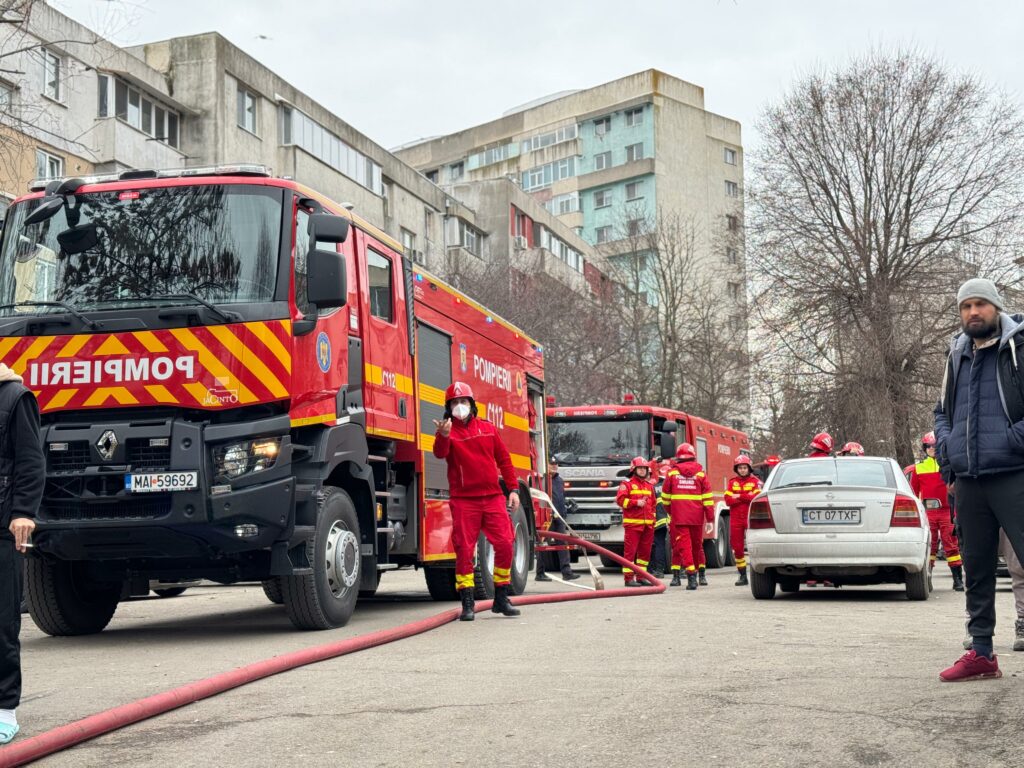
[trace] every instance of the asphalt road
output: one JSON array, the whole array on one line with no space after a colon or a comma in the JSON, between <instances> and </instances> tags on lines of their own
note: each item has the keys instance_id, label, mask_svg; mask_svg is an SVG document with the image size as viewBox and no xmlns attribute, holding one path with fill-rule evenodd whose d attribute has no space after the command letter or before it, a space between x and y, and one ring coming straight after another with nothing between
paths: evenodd
<instances>
[{"instance_id":1,"label":"asphalt road","mask_svg":"<svg viewBox=\"0 0 1024 768\"><path fill-rule=\"evenodd\" d=\"M997 651L1005 677L998 680L952 685L939 683L936 673L958 657L963 636L963 595L952 592L947 568L940 562L931 600L913 604L896 587L816 589L761 602L734 585L732 571L711 571L711 587L690 593L675 587L664 594L526 607L518 620L485 614L472 623L452 623L425 635L282 674L113 733L37 763L44 766L492 766L801 766L1016 766L1024 748L1024 653L1012 653L1013 609L1007 581L1000 581ZM27 621L22 633L25 694L19 714L24 736L199 678L277 654L405 623L451 606L429 601L419 572L386 573L377 599L360 605L348 627L331 632L298 633L258 587L198 587L177 598L136 600L122 605L108 630L90 638L49 638ZM529 591L562 591L562 584L533 584ZM619 580L607 572L609 587Z\"/></svg>"}]
</instances>

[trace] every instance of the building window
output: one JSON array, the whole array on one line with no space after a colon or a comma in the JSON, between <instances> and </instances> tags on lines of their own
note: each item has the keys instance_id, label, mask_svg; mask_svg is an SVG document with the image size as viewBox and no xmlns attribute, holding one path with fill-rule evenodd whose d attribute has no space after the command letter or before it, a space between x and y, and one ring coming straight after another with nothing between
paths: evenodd
<instances>
[{"instance_id":1,"label":"building window","mask_svg":"<svg viewBox=\"0 0 1024 768\"><path fill-rule=\"evenodd\" d=\"M292 125L288 135L294 144L357 183L380 196L384 195L382 167L373 160L344 142L337 136L305 114L294 108L290 110L292 117Z\"/></svg>"},{"instance_id":2,"label":"building window","mask_svg":"<svg viewBox=\"0 0 1024 768\"><path fill-rule=\"evenodd\" d=\"M481 255L481 245L482 237L478 230L460 219L459 221L459 227L460 243L465 250L478 257Z\"/></svg>"},{"instance_id":3,"label":"building window","mask_svg":"<svg viewBox=\"0 0 1024 768\"><path fill-rule=\"evenodd\" d=\"M292 130L293 122L293 113L292 108L282 104L279 111L280 117L280 122L279 129L280 143L283 145L291 145L293 142L293 134Z\"/></svg>"},{"instance_id":4,"label":"building window","mask_svg":"<svg viewBox=\"0 0 1024 768\"><path fill-rule=\"evenodd\" d=\"M612 206L612 195L611 190L599 190L594 193L594 208L602 208Z\"/></svg>"},{"instance_id":5,"label":"building window","mask_svg":"<svg viewBox=\"0 0 1024 768\"><path fill-rule=\"evenodd\" d=\"M42 57L43 77L43 86L42 93L46 96L56 101L60 101L62 94L62 86L61 82L62 72L62 59L57 55L50 51L44 49L41 53Z\"/></svg>"},{"instance_id":6,"label":"building window","mask_svg":"<svg viewBox=\"0 0 1024 768\"><path fill-rule=\"evenodd\" d=\"M522 174L522 186L525 191L529 191L548 186L557 181L575 176L576 168L576 158L573 156L530 169Z\"/></svg>"},{"instance_id":7,"label":"building window","mask_svg":"<svg viewBox=\"0 0 1024 768\"><path fill-rule=\"evenodd\" d=\"M737 154L736 150L726 147L724 150L724 163L731 165L737 165Z\"/></svg>"},{"instance_id":8,"label":"building window","mask_svg":"<svg viewBox=\"0 0 1024 768\"><path fill-rule=\"evenodd\" d=\"M630 162L638 161L644 158L643 147L643 143L636 143L638 144L633 144L626 147L626 161Z\"/></svg>"},{"instance_id":9,"label":"building window","mask_svg":"<svg viewBox=\"0 0 1024 768\"><path fill-rule=\"evenodd\" d=\"M438 184L439 170L437 169L431 169L433 170L426 171L424 175L431 183Z\"/></svg>"},{"instance_id":10,"label":"building window","mask_svg":"<svg viewBox=\"0 0 1024 768\"><path fill-rule=\"evenodd\" d=\"M726 215L726 219L727 231L732 232L737 232L739 228L738 219L735 215Z\"/></svg>"},{"instance_id":11,"label":"building window","mask_svg":"<svg viewBox=\"0 0 1024 768\"><path fill-rule=\"evenodd\" d=\"M727 247L726 252L727 260L730 265L736 265L739 263L738 252L737 248Z\"/></svg>"},{"instance_id":12,"label":"building window","mask_svg":"<svg viewBox=\"0 0 1024 768\"><path fill-rule=\"evenodd\" d=\"M551 213L558 215L562 215L572 213L579 211L579 194L575 192L556 196L552 198L544 204L546 209Z\"/></svg>"},{"instance_id":13,"label":"building window","mask_svg":"<svg viewBox=\"0 0 1024 768\"><path fill-rule=\"evenodd\" d=\"M449 166L449 181L454 182L459 181L464 176L464 163L460 162Z\"/></svg>"},{"instance_id":14,"label":"building window","mask_svg":"<svg viewBox=\"0 0 1024 768\"><path fill-rule=\"evenodd\" d=\"M257 112L258 96L252 92L247 90L239 85L237 92L237 126L253 134L257 134Z\"/></svg>"},{"instance_id":15,"label":"building window","mask_svg":"<svg viewBox=\"0 0 1024 768\"><path fill-rule=\"evenodd\" d=\"M605 226L597 227L595 231L597 245L609 242L612 236L612 226Z\"/></svg>"},{"instance_id":16,"label":"building window","mask_svg":"<svg viewBox=\"0 0 1024 768\"><path fill-rule=\"evenodd\" d=\"M404 228L400 228L400 237L403 249L407 254L411 254L416 248L416 235L412 232Z\"/></svg>"},{"instance_id":17,"label":"building window","mask_svg":"<svg viewBox=\"0 0 1024 768\"><path fill-rule=\"evenodd\" d=\"M637 181L635 182L626 183L626 197L627 201L637 200L643 197L643 181Z\"/></svg>"},{"instance_id":18,"label":"building window","mask_svg":"<svg viewBox=\"0 0 1024 768\"><path fill-rule=\"evenodd\" d=\"M367 249L367 263L370 307L370 311L373 316L388 322L393 322L392 297L393 293L391 260L371 249Z\"/></svg>"},{"instance_id":19,"label":"building window","mask_svg":"<svg viewBox=\"0 0 1024 768\"><path fill-rule=\"evenodd\" d=\"M641 219L632 219L627 222L627 232L629 237L637 237L643 232L643 223Z\"/></svg>"},{"instance_id":20,"label":"building window","mask_svg":"<svg viewBox=\"0 0 1024 768\"><path fill-rule=\"evenodd\" d=\"M40 179L48 179L63 177L64 163L63 158L51 154L39 148L36 153L36 177Z\"/></svg>"},{"instance_id":21,"label":"building window","mask_svg":"<svg viewBox=\"0 0 1024 768\"><path fill-rule=\"evenodd\" d=\"M726 196L735 198L739 196L738 185L736 182L730 181L725 181L725 190Z\"/></svg>"},{"instance_id":22,"label":"building window","mask_svg":"<svg viewBox=\"0 0 1024 768\"><path fill-rule=\"evenodd\" d=\"M626 123L627 127L639 126L643 124L643 115L644 111L642 107L640 108L626 110L625 115Z\"/></svg>"},{"instance_id":23,"label":"building window","mask_svg":"<svg viewBox=\"0 0 1024 768\"><path fill-rule=\"evenodd\" d=\"M728 293L728 297L733 300L739 300L740 296L740 284L736 282L729 282L727 285Z\"/></svg>"},{"instance_id":24,"label":"building window","mask_svg":"<svg viewBox=\"0 0 1024 768\"><path fill-rule=\"evenodd\" d=\"M521 146L522 152L534 151L543 148L575 139L578 135L578 125L574 123L556 130L537 135L523 140Z\"/></svg>"},{"instance_id":25,"label":"building window","mask_svg":"<svg viewBox=\"0 0 1024 768\"><path fill-rule=\"evenodd\" d=\"M594 128L596 136L602 136L610 133L611 127L611 117L604 117L594 121Z\"/></svg>"},{"instance_id":26,"label":"building window","mask_svg":"<svg viewBox=\"0 0 1024 768\"><path fill-rule=\"evenodd\" d=\"M595 170L598 171L611 167L612 163L611 152L607 151L595 155L594 162L595 160Z\"/></svg>"},{"instance_id":27,"label":"building window","mask_svg":"<svg viewBox=\"0 0 1024 768\"><path fill-rule=\"evenodd\" d=\"M109 75L100 74L98 78L98 92L97 113L100 118L113 116L157 140L162 141L177 149L179 141L179 116L177 112L162 106L148 95Z\"/></svg>"}]
</instances>

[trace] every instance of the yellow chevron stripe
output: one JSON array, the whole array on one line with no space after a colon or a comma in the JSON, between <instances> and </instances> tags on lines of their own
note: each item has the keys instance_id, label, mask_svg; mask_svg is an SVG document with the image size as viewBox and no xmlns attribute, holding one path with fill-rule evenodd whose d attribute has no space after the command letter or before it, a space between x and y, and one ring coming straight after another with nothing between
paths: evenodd
<instances>
[{"instance_id":1,"label":"yellow chevron stripe","mask_svg":"<svg viewBox=\"0 0 1024 768\"><path fill-rule=\"evenodd\" d=\"M166 346L150 331L140 331L133 334L136 339L141 343L148 352L153 353L160 353L168 351Z\"/></svg>"},{"instance_id":2,"label":"yellow chevron stripe","mask_svg":"<svg viewBox=\"0 0 1024 768\"><path fill-rule=\"evenodd\" d=\"M444 407L444 392L439 389L421 382L419 385L419 391L420 399L424 402L442 407Z\"/></svg>"},{"instance_id":3,"label":"yellow chevron stripe","mask_svg":"<svg viewBox=\"0 0 1024 768\"><path fill-rule=\"evenodd\" d=\"M521 454L511 453L511 457L513 466L519 469L528 471L532 469L532 463L530 457Z\"/></svg>"},{"instance_id":4,"label":"yellow chevron stripe","mask_svg":"<svg viewBox=\"0 0 1024 768\"><path fill-rule=\"evenodd\" d=\"M79 335L71 338L57 354L58 358L72 357L78 353L84 345L88 342L91 337L87 335Z\"/></svg>"},{"instance_id":5,"label":"yellow chevron stripe","mask_svg":"<svg viewBox=\"0 0 1024 768\"><path fill-rule=\"evenodd\" d=\"M9 337L0 339L0 359L3 359L18 342L21 337Z\"/></svg>"},{"instance_id":6,"label":"yellow chevron stripe","mask_svg":"<svg viewBox=\"0 0 1024 768\"><path fill-rule=\"evenodd\" d=\"M137 404L138 400L124 387L102 387L96 389L85 402L83 406L96 406L101 405L111 398L115 399L120 405L128 405Z\"/></svg>"},{"instance_id":7,"label":"yellow chevron stripe","mask_svg":"<svg viewBox=\"0 0 1024 768\"><path fill-rule=\"evenodd\" d=\"M170 330L177 340L187 349L197 353L200 363L215 377L221 381L223 386L230 388L237 388L240 402L249 403L257 400L253 393L238 380L206 346L202 344L192 332L184 328ZM190 389L194 397L195 392ZM201 402L203 398L196 398Z\"/></svg>"},{"instance_id":8,"label":"yellow chevron stripe","mask_svg":"<svg viewBox=\"0 0 1024 768\"><path fill-rule=\"evenodd\" d=\"M159 403L174 404L178 402L172 393L163 385L146 385L145 388L154 400Z\"/></svg>"},{"instance_id":9,"label":"yellow chevron stripe","mask_svg":"<svg viewBox=\"0 0 1024 768\"><path fill-rule=\"evenodd\" d=\"M420 433L420 446L423 451L428 452L432 452L433 450L435 440L435 436L431 434Z\"/></svg>"},{"instance_id":10,"label":"yellow chevron stripe","mask_svg":"<svg viewBox=\"0 0 1024 768\"><path fill-rule=\"evenodd\" d=\"M62 389L55 394L45 406L46 410L64 407L78 391L77 387L70 389Z\"/></svg>"},{"instance_id":11,"label":"yellow chevron stripe","mask_svg":"<svg viewBox=\"0 0 1024 768\"><path fill-rule=\"evenodd\" d=\"M246 346L225 326L210 326L208 329L248 371L261 381L274 396L282 399L288 397L288 391L266 366L261 359Z\"/></svg>"},{"instance_id":12,"label":"yellow chevron stripe","mask_svg":"<svg viewBox=\"0 0 1024 768\"><path fill-rule=\"evenodd\" d=\"M268 349L282 365L287 372L291 373L292 367L291 356L289 352L277 337L270 330L265 323L251 323L246 325L249 331L259 339Z\"/></svg>"},{"instance_id":13,"label":"yellow chevron stripe","mask_svg":"<svg viewBox=\"0 0 1024 768\"><path fill-rule=\"evenodd\" d=\"M198 404L203 405L208 395L208 389L203 384L196 382L191 382L183 385L186 390L192 395Z\"/></svg>"},{"instance_id":14,"label":"yellow chevron stripe","mask_svg":"<svg viewBox=\"0 0 1024 768\"><path fill-rule=\"evenodd\" d=\"M335 421L337 417L332 414L325 414L327 415L322 415L300 418L291 420L291 426L296 427L308 426L310 425L326 423Z\"/></svg>"},{"instance_id":15,"label":"yellow chevron stripe","mask_svg":"<svg viewBox=\"0 0 1024 768\"><path fill-rule=\"evenodd\" d=\"M125 346L115 335L110 335L93 353L94 356L126 355L130 354L129 350Z\"/></svg>"},{"instance_id":16,"label":"yellow chevron stripe","mask_svg":"<svg viewBox=\"0 0 1024 768\"><path fill-rule=\"evenodd\" d=\"M529 430L529 423L527 419L515 414L511 414L506 411L504 419L505 423L505 426L519 431L528 432Z\"/></svg>"},{"instance_id":17,"label":"yellow chevron stripe","mask_svg":"<svg viewBox=\"0 0 1024 768\"><path fill-rule=\"evenodd\" d=\"M54 336L43 336L37 338L25 351L21 356L14 364L10 366L11 370L20 375L24 373L28 361L37 358L44 351L48 348L55 338Z\"/></svg>"}]
</instances>

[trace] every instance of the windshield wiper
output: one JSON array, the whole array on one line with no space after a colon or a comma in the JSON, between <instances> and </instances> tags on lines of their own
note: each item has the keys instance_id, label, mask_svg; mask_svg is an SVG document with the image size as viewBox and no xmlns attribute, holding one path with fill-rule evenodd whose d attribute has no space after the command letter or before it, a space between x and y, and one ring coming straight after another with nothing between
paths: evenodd
<instances>
[{"instance_id":1,"label":"windshield wiper","mask_svg":"<svg viewBox=\"0 0 1024 768\"><path fill-rule=\"evenodd\" d=\"M829 479L824 481L795 482L777 486L774 488L779 489L797 487L828 486L834 485Z\"/></svg>"},{"instance_id":2,"label":"windshield wiper","mask_svg":"<svg viewBox=\"0 0 1024 768\"><path fill-rule=\"evenodd\" d=\"M208 309L226 323L235 322L241 318L236 314L226 312L210 302L192 293L180 293L176 294L169 294L157 296L149 296L135 297L131 299L125 299L128 301L147 301L158 302L164 299L191 301Z\"/></svg>"},{"instance_id":3,"label":"windshield wiper","mask_svg":"<svg viewBox=\"0 0 1024 768\"><path fill-rule=\"evenodd\" d=\"M99 330L103 324L91 319L68 303L61 301L24 301L15 303L0 305L0 310L13 308L34 306L47 307L58 307L65 310L77 318L87 327L94 330Z\"/></svg>"}]
</instances>

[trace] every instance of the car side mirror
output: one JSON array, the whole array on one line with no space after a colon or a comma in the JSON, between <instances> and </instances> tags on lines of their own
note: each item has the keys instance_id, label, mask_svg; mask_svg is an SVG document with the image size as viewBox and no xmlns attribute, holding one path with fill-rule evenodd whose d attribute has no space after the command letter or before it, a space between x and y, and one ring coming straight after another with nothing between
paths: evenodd
<instances>
[{"instance_id":1,"label":"car side mirror","mask_svg":"<svg viewBox=\"0 0 1024 768\"><path fill-rule=\"evenodd\" d=\"M326 309L344 306L347 300L347 269L345 256L336 251L323 249L318 247L321 243L340 243L346 240L350 227L349 220L328 214L314 214L309 217L308 228L310 247L307 259L307 290L309 301L319 309Z\"/></svg>"},{"instance_id":2,"label":"car side mirror","mask_svg":"<svg viewBox=\"0 0 1024 768\"><path fill-rule=\"evenodd\" d=\"M672 432L662 432L659 437L659 445L662 459L671 459L674 457L676 448L676 435Z\"/></svg>"}]
</instances>

